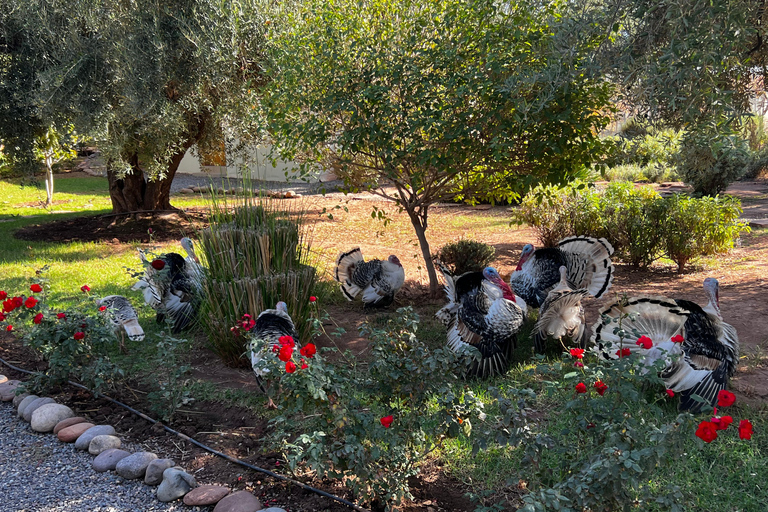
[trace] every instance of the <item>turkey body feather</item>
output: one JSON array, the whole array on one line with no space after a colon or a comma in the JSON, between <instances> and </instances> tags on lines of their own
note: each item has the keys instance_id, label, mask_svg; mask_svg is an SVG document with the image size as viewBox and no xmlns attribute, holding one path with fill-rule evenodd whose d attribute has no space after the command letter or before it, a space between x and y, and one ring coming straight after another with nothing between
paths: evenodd
<instances>
[{"instance_id":1,"label":"turkey body feather","mask_svg":"<svg viewBox=\"0 0 768 512\"><path fill-rule=\"evenodd\" d=\"M355 248L350 251L341 253L337 259L334 275L336 281L341 282L341 290L345 297L350 301L362 293L362 301L366 307L387 307L394 301L394 296L404 283L404 270L397 257L392 255L386 260L373 260L366 262L363 258L360 248Z\"/></svg>"}]
</instances>

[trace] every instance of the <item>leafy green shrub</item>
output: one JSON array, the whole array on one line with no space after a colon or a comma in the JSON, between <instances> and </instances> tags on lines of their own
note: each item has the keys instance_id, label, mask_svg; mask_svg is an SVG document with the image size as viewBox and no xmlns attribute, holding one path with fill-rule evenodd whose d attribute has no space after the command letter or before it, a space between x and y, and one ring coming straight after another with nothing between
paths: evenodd
<instances>
[{"instance_id":1,"label":"leafy green shrub","mask_svg":"<svg viewBox=\"0 0 768 512\"><path fill-rule=\"evenodd\" d=\"M663 230L663 244L666 255L678 265L678 272L682 272L686 264L696 256L723 253L731 249L742 232L749 232L750 228L745 222L738 220L742 211L739 200L732 197L705 197L698 199L680 195L674 195L665 199Z\"/></svg>"},{"instance_id":2,"label":"leafy green shrub","mask_svg":"<svg viewBox=\"0 0 768 512\"><path fill-rule=\"evenodd\" d=\"M179 352L188 353L190 344L188 340L175 338L162 331L158 336L159 340L157 344L156 367L152 375L153 379L149 384L156 389L146 394L152 413L160 417L162 421L169 422L181 406L185 405L194 401L187 386L190 379L183 379L184 375L192 368L179 362Z\"/></svg>"},{"instance_id":3,"label":"leafy green shrub","mask_svg":"<svg viewBox=\"0 0 768 512\"><path fill-rule=\"evenodd\" d=\"M749 155L746 142L738 136L732 135L717 136L710 139L703 134L688 137L681 147L678 165L678 171L684 181L692 186L696 194L712 196L724 191L733 182L739 178L745 173L749 159Z\"/></svg>"},{"instance_id":4,"label":"leafy green shrub","mask_svg":"<svg viewBox=\"0 0 768 512\"><path fill-rule=\"evenodd\" d=\"M768 145L750 154L750 159L745 170L744 177L751 179L755 179L762 175L766 175L768 171Z\"/></svg>"},{"instance_id":5,"label":"leafy green shrub","mask_svg":"<svg viewBox=\"0 0 768 512\"><path fill-rule=\"evenodd\" d=\"M99 314L94 298L89 294L90 288L84 285L78 301L65 309L52 309L47 303L48 280L44 277L47 267L38 271L30 287L31 295L8 297L6 291L0 291L0 297L3 301L3 308L0 314L0 324L6 331L21 333L23 343L31 348L49 364L45 371L35 373L25 385L31 392L44 392L61 385L72 379L78 380L87 387L97 392L113 387L124 378L124 372L109 361L108 350L117 344L112 326L104 315Z\"/></svg>"},{"instance_id":6,"label":"leafy green shrub","mask_svg":"<svg viewBox=\"0 0 768 512\"><path fill-rule=\"evenodd\" d=\"M455 275L460 275L466 272L479 271L490 265L495 256L495 248L487 244L469 239L462 238L454 242L449 243L440 248L437 254L437 258L451 269Z\"/></svg>"}]
</instances>

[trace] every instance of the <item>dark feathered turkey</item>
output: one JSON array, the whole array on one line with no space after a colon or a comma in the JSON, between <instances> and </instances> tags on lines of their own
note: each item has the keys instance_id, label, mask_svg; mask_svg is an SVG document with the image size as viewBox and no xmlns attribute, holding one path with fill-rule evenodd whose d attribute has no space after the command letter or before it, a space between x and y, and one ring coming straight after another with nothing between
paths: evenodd
<instances>
[{"instance_id":1,"label":"dark feathered turkey","mask_svg":"<svg viewBox=\"0 0 768 512\"><path fill-rule=\"evenodd\" d=\"M524 312L515 302L512 292L493 267L488 267L482 272L469 272L455 278L446 267L439 265L445 281L445 289L449 303L435 314L448 328L448 347L458 353L464 352L469 345L480 351L481 359L473 361L467 369L467 376L484 378L505 373L509 368L513 351L516 346L516 335L524 319Z\"/></svg>"},{"instance_id":2,"label":"dark feathered turkey","mask_svg":"<svg viewBox=\"0 0 768 512\"><path fill-rule=\"evenodd\" d=\"M560 280L559 268L564 265L567 270L567 284L572 290L585 289L590 295L599 298L611 287L614 269L610 258L613 253L613 248L607 240L584 236L576 236L561 240L556 247L535 249L530 243L524 247L517 267L510 279L510 285L514 293L522 298L529 307L538 308L546 299L548 293Z\"/></svg>"},{"instance_id":3,"label":"dark feathered turkey","mask_svg":"<svg viewBox=\"0 0 768 512\"><path fill-rule=\"evenodd\" d=\"M138 321L138 315L131 303L126 297L118 295L110 295L100 299L97 303L100 308L104 307L103 313L109 321L112 326L116 336L119 334L120 348L125 352L124 339L126 334L131 341L143 341L145 337L145 333Z\"/></svg>"},{"instance_id":4,"label":"dark feathered turkey","mask_svg":"<svg viewBox=\"0 0 768 512\"><path fill-rule=\"evenodd\" d=\"M654 345L647 350L635 344L636 340L632 335L624 343L623 347L642 354L648 367L658 360L664 360L666 364L661 376L668 388L680 394L680 409L699 413L702 407L701 403L693 399L694 394L704 398L709 405L715 406L719 391L725 389L736 368L738 361L739 343L736 331L730 324L723 322L719 306L719 285L717 279L707 278L704 282L704 289L710 302L704 307L687 300L658 297L635 297L607 306L600 313L609 319L617 319L622 313L632 315L622 320L622 327L627 332L634 330L650 338ZM618 323L604 323L602 318L593 327L593 339L605 357L614 357L621 338L613 331ZM679 334L683 337L683 343L675 343L671 339Z\"/></svg>"},{"instance_id":5,"label":"dark feathered turkey","mask_svg":"<svg viewBox=\"0 0 768 512\"><path fill-rule=\"evenodd\" d=\"M395 295L404 283L404 270L398 258L392 254L385 261L374 259L365 263L359 247L347 252L341 253L337 259L334 275L336 281L341 282L341 290L350 302L362 292L362 301L366 307L386 307L392 303Z\"/></svg>"},{"instance_id":6,"label":"dark feathered turkey","mask_svg":"<svg viewBox=\"0 0 768 512\"><path fill-rule=\"evenodd\" d=\"M537 353L544 353L546 340L550 338L563 342L564 338L575 342L580 348L585 348L589 333L585 327L585 316L581 301L588 293L586 289L573 290L568 286L566 276L567 270L565 266L561 266L559 270L561 275L558 285L549 292L539 311L539 317L533 332L534 342L534 347Z\"/></svg>"},{"instance_id":7,"label":"dark feathered turkey","mask_svg":"<svg viewBox=\"0 0 768 512\"><path fill-rule=\"evenodd\" d=\"M275 309L267 309L259 314L251 331L251 341L249 347L252 367L261 391L268 395L262 377L270 371L263 363L264 359L275 345L279 345L279 339L283 336L289 336L293 338L297 351L300 347L298 336L293 321L288 313L287 304L281 301L276 304ZM271 397L268 397L268 409L276 407Z\"/></svg>"}]
</instances>

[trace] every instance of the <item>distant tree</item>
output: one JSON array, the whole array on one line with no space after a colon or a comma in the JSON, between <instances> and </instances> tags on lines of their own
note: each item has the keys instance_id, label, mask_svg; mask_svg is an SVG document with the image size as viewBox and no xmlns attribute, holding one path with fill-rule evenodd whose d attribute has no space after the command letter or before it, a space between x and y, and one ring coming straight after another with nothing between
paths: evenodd
<instances>
[{"instance_id":1,"label":"distant tree","mask_svg":"<svg viewBox=\"0 0 768 512\"><path fill-rule=\"evenodd\" d=\"M420 245L433 294L439 287L426 236L429 207L437 201L461 194L470 201L475 193L513 194L520 185L546 179L562 180L595 160L604 150L597 134L607 121L603 113L612 92L608 83L590 70L588 57L599 40L575 40L557 5L527 0L515 3L451 0L420 1L406 0L307 0L276 20L270 55L271 82L263 100L270 120L270 131L286 155L332 166L352 189L365 189L394 202L409 215Z\"/></svg>"},{"instance_id":2,"label":"distant tree","mask_svg":"<svg viewBox=\"0 0 768 512\"><path fill-rule=\"evenodd\" d=\"M136 0L131 2L82 0L0 0L3 21L11 22L2 28L5 39L19 42L10 51L10 61L28 62L33 69L34 85L25 92L16 87L20 99L15 102L45 121L72 120L78 132L95 137L107 162L110 194L115 212L172 209L169 196L171 182L186 151L193 146L219 148L226 130L245 138L254 131L249 125L263 75L259 60L263 49L263 18L255 0L174 0L163 2Z\"/></svg>"},{"instance_id":3,"label":"distant tree","mask_svg":"<svg viewBox=\"0 0 768 512\"><path fill-rule=\"evenodd\" d=\"M54 190L54 178L52 165L66 158L74 158L77 154L75 147L77 143L77 135L71 126L67 127L61 134L54 125L50 125L44 134L36 138L34 151L37 158L43 162L46 166L46 177L45 181L47 197L46 206L52 205Z\"/></svg>"}]
</instances>

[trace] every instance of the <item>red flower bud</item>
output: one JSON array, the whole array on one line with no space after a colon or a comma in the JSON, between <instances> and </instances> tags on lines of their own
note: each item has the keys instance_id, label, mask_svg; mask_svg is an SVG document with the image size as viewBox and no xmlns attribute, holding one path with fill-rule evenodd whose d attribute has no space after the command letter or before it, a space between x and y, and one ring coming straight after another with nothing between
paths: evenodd
<instances>
[{"instance_id":1,"label":"red flower bud","mask_svg":"<svg viewBox=\"0 0 768 512\"><path fill-rule=\"evenodd\" d=\"M675 392L671 389L666 389L666 394L671 398L675 396Z\"/></svg>"},{"instance_id":2,"label":"red flower bud","mask_svg":"<svg viewBox=\"0 0 768 512\"><path fill-rule=\"evenodd\" d=\"M584 365L581 361L577 361L574 363L574 367L581 368L585 367L584 366Z\"/></svg>"},{"instance_id":3,"label":"red flower bud","mask_svg":"<svg viewBox=\"0 0 768 512\"><path fill-rule=\"evenodd\" d=\"M295 372L297 367L293 361L287 361L286 364L286 373L293 373Z\"/></svg>"},{"instance_id":4,"label":"red flower bud","mask_svg":"<svg viewBox=\"0 0 768 512\"><path fill-rule=\"evenodd\" d=\"M4 291L0 290L0 300L4 300L6 299L8 295L6 291Z\"/></svg>"},{"instance_id":5,"label":"red flower bud","mask_svg":"<svg viewBox=\"0 0 768 512\"><path fill-rule=\"evenodd\" d=\"M38 302L38 301L35 297L29 296L24 303L25 307L29 309L29 308L33 308Z\"/></svg>"},{"instance_id":6,"label":"red flower bud","mask_svg":"<svg viewBox=\"0 0 768 512\"><path fill-rule=\"evenodd\" d=\"M750 440L753 433L753 427L750 421L746 419L741 420L738 428L739 434L740 439L746 440Z\"/></svg>"},{"instance_id":7,"label":"red flower bud","mask_svg":"<svg viewBox=\"0 0 768 512\"><path fill-rule=\"evenodd\" d=\"M685 340L684 339L682 335L676 335L671 338L671 340L672 342L677 343L681 343Z\"/></svg>"},{"instance_id":8,"label":"red flower bud","mask_svg":"<svg viewBox=\"0 0 768 512\"><path fill-rule=\"evenodd\" d=\"M653 346L653 342L649 337L645 336L641 336L636 342L637 345L647 350L652 348Z\"/></svg>"},{"instance_id":9,"label":"red flower bud","mask_svg":"<svg viewBox=\"0 0 768 512\"><path fill-rule=\"evenodd\" d=\"M62 312L61 312L57 314L57 318L60 319L66 319L66 314Z\"/></svg>"},{"instance_id":10,"label":"red flower bud","mask_svg":"<svg viewBox=\"0 0 768 512\"><path fill-rule=\"evenodd\" d=\"M390 415L389 416L381 417L380 422L384 428L389 428L393 422L393 417L394 416Z\"/></svg>"},{"instance_id":11,"label":"red flower bud","mask_svg":"<svg viewBox=\"0 0 768 512\"><path fill-rule=\"evenodd\" d=\"M574 349L570 349L570 355L575 358L578 359L582 359L585 351L585 349L577 348L572 348Z\"/></svg>"},{"instance_id":12,"label":"red flower bud","mask_svg":"<svg viewBox=\"0 0 768 512\"><path fill-rule=\"evenodd\" d=\"M274 344L272 348L272 352L275 353L277 353L279 349L279 345L278 344Z\"/></svg>"},{"instance_id":13,"label":"red flower bud","mask_svg":"<svg viewBox=\"0 0 768 512\"><path fill-rule=\"evenodd\" d=\"M600 396L603 396L608 387L607 385L600 380L599 380L595 382L593 386L596 390Z\"/></svg>"},{"instance_id":14,"label":"red flower bud","mask_svg":"<svg viewBox=\"0 0 768 512\"><path fill-rule=\"evenodd\" d=\"M76 332L73 337L74 337L75 340L82 340L85 336L86 335L82 332Z\"/></svg>"},{"instance_id":15,"label":"red flower bud","mask_svg":"<svg viewBox=\"0 0 768 512\"><path fill-rule=\"evenodd\" d=\"M42 292L42 288L40 284L35 283L30 286L30 290L35 293L37 293Z\"/></svg>"},{"instance_id":16,"label":"red flower bud","mask_svg":"<svg viewBox=\"0 0 768 512\"><path fill-rule=\"evenodd\" d=\"M312 304L313 303L317 301L317 297L313 296L310 296L309 300Z\"/></svg>"},{"instance_id":17,"label":"red flower bud","mask_svg":"<svg viewBox=\"0 0 768 512\"><path fill-rule=\"evenodd\" d=\"M89 286L87 285L82 285L81 288L80 288L83 293L86 293L90 291L91 290Z\"/></svg>"},{"instance_id":18,"label":"red flower bud","mask_svg":"<svg viewBox=\"0 0 768 512\"><path fill-rule=\"evenodd\" d=\"M33 322L35 324L40 324L43 319L44 316L43 313L39 313L34 317Z\"/></svg>"},{"instance_id":19,"label":"red flower bud","mask_svg":"<svg viewBox=\"0 0 768 512\"><path fill-rule=\"evenodd\" d=\"M631 355L631 350L628 348L622 348L624 349L617 350L616 354L619 358L626 357Z\"/></svg>"},{"instance_id":20,"label":"red flower bud","mask_svg":"<svg viewBox=\"0 0 768 512\"><path fill-rule=\"evenodd\" d=\"M158 271L163 269L164 268L166 264L164 260L160 259L156 259L151 262L151 266Z\"/></svg>"},{"instance_id":21,"label":"red flower bud","mask_svg":"<svg viewBox=\"0 0 768 512\"><path fill-rule=\"evenodd\" d=\"M100 308L99 306L99 311L103 312L104 311L108 308L105 306L101 306Z\"/></svg>"},{"instance_id":22,"label":"red flower bud","mask_svg":"<svg viewBox=\"0 0 768 512\"><path fill-rule=\"evenodd\" d=\"M300 350L300 354L306 357L311 358L316 354L316 348L314 344L312 343L308 343L308 344L301 348Z\"/></svg>"},{"instance_id":23,"label":"red flower bud","mask_svg":"<svg viewBox=\"0 0 768 512\"><path fill-rule=\"evenodd\" d=\"M9 324L6 328L6 331L10 332L14 329L12 325Z\"/></svg>"},{"instance_id":24,"label":"red flower bud","mask_svg":"<svg viewBox=\"0 0 768 512\"><path fill-rule=\"evenodd\" d=\"M576 392L580 394L586 393L587 391L586 385L585 384L580 382L575 387Z\"/></svg>"}]
</instances>

